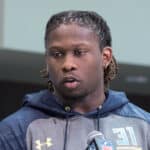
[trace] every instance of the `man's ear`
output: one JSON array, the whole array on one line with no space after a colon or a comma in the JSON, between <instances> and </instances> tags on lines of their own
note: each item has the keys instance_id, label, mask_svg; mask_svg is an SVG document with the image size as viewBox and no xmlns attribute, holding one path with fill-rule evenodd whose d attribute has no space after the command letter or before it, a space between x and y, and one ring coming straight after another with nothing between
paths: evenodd
<instances>
[{"instance_id":1,"label":"man's ear","mask_svg":"<svg viewBox=\"0 0 150 150\"><path fill-rule=\"evenodd\" d=\"M103 65L104 68L107 68L110 63L112 59L112 48L108 46L106 47L104 47L102 51Z\"/></svg>"}]
</instances>

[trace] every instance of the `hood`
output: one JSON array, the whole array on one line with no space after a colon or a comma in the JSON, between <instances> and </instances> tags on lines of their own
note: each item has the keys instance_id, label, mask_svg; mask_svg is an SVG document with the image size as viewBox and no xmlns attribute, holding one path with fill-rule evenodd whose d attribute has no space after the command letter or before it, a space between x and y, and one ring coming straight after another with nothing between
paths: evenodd
<instances>
[{"instance_id":1,"label":"hood","mask_svg":"<svg viewBox=\"0 0 150 150\"><path fill-rule=\"evenodd\" d=\"M73 112L75 111L65 109L65 107L58 103L58 101L55 96L51 94L48 90L42 90L41 92L28 94L25 96L23 105L29 107L40 110L48 115L55 117L66 118L66 117L70 117L78 115L83 115L77 112ZM94 110L85 114L84 113L84 116L89 117L96 118L99 116L107 115L108 113L113 112L118 109L122 107L129 102L126 96L123 92L119 92L111 90L109 90L106 95L106 98L101 108L97 109Z\"/></svg>"}]
</instances>

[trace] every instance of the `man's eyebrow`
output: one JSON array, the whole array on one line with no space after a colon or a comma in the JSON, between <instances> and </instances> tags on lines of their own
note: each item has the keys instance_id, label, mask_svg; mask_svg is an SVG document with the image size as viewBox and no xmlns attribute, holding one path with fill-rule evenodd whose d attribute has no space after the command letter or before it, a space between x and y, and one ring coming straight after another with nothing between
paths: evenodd
<instances>
[{"instance_id":1,"label":"man's eyebrow","mask_svg":"<svg viewBox=\"0 0 150 150\"><path fill-rule=\"evenodd\" d=\"M48 50L57 49L62 50L63 48L59 46L52 46L47 48Z\"/></svg>"},{"instance_id":2,"label":"man's eyebrow","mask_svg":"<svg viewBox=\"0 0 150 150\"><path fill-rule=\"evenodd\" d=\"M90 44L87 42L83 42L79 43L72 43L71 46L72 48L83 47L87 46ZM62 46L64 45L55 44L53 45L52 45L46 49L48 50L57 49L58 50L62 50L66 49Z\"/></svg>"}]
</instances>

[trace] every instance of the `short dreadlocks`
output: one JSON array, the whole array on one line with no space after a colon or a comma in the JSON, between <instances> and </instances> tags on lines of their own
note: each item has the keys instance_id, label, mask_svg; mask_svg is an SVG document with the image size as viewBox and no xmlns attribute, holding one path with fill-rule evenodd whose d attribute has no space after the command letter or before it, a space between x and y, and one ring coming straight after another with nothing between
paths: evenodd
<instances>
[{"instance_id":1,"label":"short dreadlocks","mask_svg":"<svg viewBox=\"0 0 150 150\"><path fill-rule=\"evenodd\" d=\"M62 24L71 24L73 23L86 28L92 29L96 34L99 38L99 42L100 50L102 51L104 47L109 46L111 47L112 45L112 40L110 30L106 22L100 15L95 12L91 11L65 11L54 15L51 17L46 26L45 37L45 49L47 44L49 36L50 33L57 28ZM118 68L116 61L114 57L113 56L109 66L106 67L108 68L104 68L104 78L105 92L108 88L109 84L111 80L115 78L116 74L117 74ZM42 73L43 73L43 77L48 77L48 73L47 70L43 70ZM51 84L52 86L52 83Z\"/></svg>"}]
</instances>

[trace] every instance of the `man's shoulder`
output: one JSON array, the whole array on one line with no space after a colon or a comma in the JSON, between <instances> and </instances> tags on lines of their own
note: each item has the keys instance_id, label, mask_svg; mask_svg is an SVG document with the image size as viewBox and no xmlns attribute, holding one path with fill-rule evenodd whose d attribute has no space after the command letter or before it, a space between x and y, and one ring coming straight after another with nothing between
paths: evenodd
<instances>
[{"instance_id":1,"label":"man's shoulder","mask_svg":"<svg viewBox=\"0 0 150 150\"><path fill-rule=\"evenodd\" d=\"M117 111L120 115L128 117L133 117L134 118L141 119L149 123L150 125L150 113L146 111L138 106L130 102L125 105L120 109L118 110L120 111Z\"/></svg>"},{"instance_id":2,"label":"man's shoulder","mask_svg":"<svg viewBox=\"0 0 150 150\"><path fill-rule=\"evenodd\" d=\"M0 149L9 149L7 150L12 149L12 150L14 149L14 145L16 145L16 148L17 146L16 142L21 143L19 144L23 145L23 140L25 136L25 126L23 117L24 115L22 111L22 109L21 109L16 112L3 119L0 123Z\"/></svg>"},{"instance_id":3,"label":"man's shoulder","mask_svg":"<svg viewBox=\"0 0 150 150\"><path fill-rule=\"evenodd\" d=\"M23 107L14 113L3 119L0 123L0 149L9 150L16 150L23 149L24 145L25 145L25 141L26 133L27 129L31 122L37 119L42 118L47 118L47 116L39 110L37 109L33 109L29 107Z\"/></svg>"},{"instance_id":4,"label":"man's shoulder","mask_svg":"<svg viewBox=\"0 0 150 150\"><path fill-rule=\"evenodd\" d=\"M14 113L3 119L0 123L0 133L1 135L4 134L6 135L10 133L11 132L12 134L12 132L16 134L20 134L24 132L26 132L26 130L28 126L32 121L37 119L40 118L45 118L46 116L45 114L38 110L27 107L23 107Z\"/></svg>"}]
</instances>

